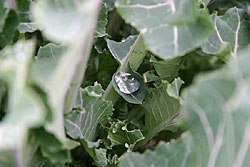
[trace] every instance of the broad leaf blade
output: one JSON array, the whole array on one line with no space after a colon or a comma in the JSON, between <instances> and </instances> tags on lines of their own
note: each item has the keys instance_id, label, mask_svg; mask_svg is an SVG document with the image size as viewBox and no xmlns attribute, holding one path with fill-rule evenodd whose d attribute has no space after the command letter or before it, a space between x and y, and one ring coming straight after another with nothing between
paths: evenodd
<instances>
[{"instance_id":1,"label":"broad leaf blade","mask_svg":"<svg viewBox=\"0 0 250 167\"><path fill-rule=\"evenodd\" d=\"M154 151L150 151L148 150L143 154L134 153L126 154L122 156L119 164L119 167L134 167L132 166L141 167L149 166L166 167L177 167L182 166L189 167L200 166L200 164L196 163L194 162L196 161L189 161L187 164L187 158L193 157L192 156L196 153L192 152L191 154L191 148L192 150L194 144L192 140L192 138L190 134L185 134L182 138L175 141L171 141L170 144L167 144L162 142L158 144Z\"/></svg>"},{"instance_id":2,"label":"broad leaf blade","mask_svg":"<svg viewBox=\"0 0 250 167\"><path fill-rule=\"evenodd\" d=\"M132 46L137 38L137 36L129 36L128 38L120 42L118 42L111 40L108 39L107 41L107 45L114 58L121 64L123 64L125 61L126 57L127 57L130 50Z\"/></svg>"},{"instance_id":3,"label":"broad leaf blade","mask_svg":"<svg viewBox=\"0 0 250 167\"><path fill-rule=\"evenodd\" d=\"M33 4L32 8L33 14L33 18L34 22L38 24L44 31L43 32L46 36L50 40L58 42L67 41L73 40L81 34L85 36L89 33L89 29L95 20L97 12L97 7L98 1L96 0L93 1L89 0L74 1L74 0L41 0Z\"/></svg>"},{"instance_id":4,"label":"broad leaf blade","mask_svg":"<svg viewBox=\"0 0 250 167\"><path fill-rule=\"evenodd\" d=\"M53 121L47 123L45 127L47 131L55 135L66 148L70 148L68 139L66 137L64 129L64 117L63 119L64 112L66 113L71 111L79 88L85 71L87 62L92 44L92 40L94 35L94 30L96 26L96 22L98 15L98 10L100 3L98 0L84 0L80 1L66 0L61 1L57 0L40 0L32 4L32 11L33 22L37 24L43 30L43 34L53 41L64 44L67 43L67 48L65 52L61 53L60 52L53 53L53 51L57 50L56 47L46 48L48 51L48 56L51 61L37 61L34 68L41 67L43 68L47 66L51 67L51 71L47 71L49 79L45 82L41 80L47 77L41 72L33 74L33 82L41 87L48 95L48 103L52 110ZM61 54L54 61L53 54ZM48 50L52 49L52 51Z\"/></svg>"},{"instance_id":5,"label":"broad leaf blade","mask_svg":"<svg viewBox=\"0 0 250 167\"><path fill-rule=\"evenodd\" d=\"M144 59L145 56L148 51L146 48L142 35L139 35L136 39L136 36L131 36L129 37L125 40L120 42L120 43L113 41L108 40L108 46L112 54L117 61L121 64L117 71L118 72L132 72L137 70ZM119 97L115 90L119 92L117 86L114 90L115 83L116 84L114 80L114 76L113 74L113 78L106 90L103 97L107 100L111 100L113 104L115 104ZM139 100L136 100L136 98L130 97L128 98L129 102L136 103L136 104L141 103L144 97L140 96ZM134 75L138 76L138 79L141 83L141 78L142 77L137 74ZM142 91L142 95L144 94Z\"/></svg>"},{"instance_id":6,"label":"broad leaf blade","mask_svg":"<svg viewBox=\"0 0 250 167\"><path fill-rule=\"evenodd\" d=\"M174 80L171 84L165 81L162 82L160 86L156 88L152 88L149 95L146 99L144 103L142 105L145 109L146 110L145 117L145 127L143 131L145 138L142 143L139 144L145 144L145 143L158 133L172 123L173 120L179 113L181 105L180 106L179 88L181 85L183 81L179 78Z\"/></svg>"},{"instance_id":7,"label":"broad leaf blade","mask_svg":"<svg viewBox=\"0 0 250 167\"><path fill-rule=\"evenodd\" d=\"M207 11L196 8L196 4L194 0L190 1L180 0L175 1L171 0L166 1L166 0L158 2L152 0L144 1L134 0L130 1L122 0L117 0L116 5L118 11L125 20L140 31L143 35L146 44L150 51L151 51L158 56L164 59L172 58L175 56L181 56L197 47L199 47L202 43L208 36L213 29L213 26L208 14Z\"/></svg>"},{"instance_id":8,"label":"broad leaf blade","mask_svg":"<svg viewBox=\"0 0 250 167\"><path fill-rule=\"evenodd\" d=\"M4 17L0 23L0 49L1 49L12 42L13 39L19 22L18 21L18 16L16 12L12 9L7 9L7 10Z\"/></svg>"},{"instance_id":9,"label":"broad leaf blade","mask_svg":"<svg viewBox=\"0 0 250 167\"><path fill-rule=\"evenodd\" d=\"M77 100L77 104L82 108L82 111L78 112L78 111L70 113L66 116L65 123L68 135L75 139L79 138L81 139L85 139L93 142L96 136L96 129L97 125L101 123L105 123L112 114L112 104L102 99L102 95L103 91L100 84L95 84L94 86L90 86L84 89L80 89L79 94L79 96L80 100Z\"/></svg>"},{"instance_id":10,"label":"broad leaf blade","mask_svg":"<svg viewBox=\"0 0 250 167\"><path fill-rule=\"evenodd\" d=\"M106 153L104 149L98 148L100 142L94 142L97 134L96 129L98 124L104 124L111 117L113 108L111 102L108 102L102 99L102 95L103 91L100 84L95 84L94 86L90 86L84 89L80 89L78 98L75 106L78 106L78 108L82 108L81 111L76 111L68 114L65 119L65 125L67 133L69 136L75 139L80 139L85 148L99 166L103 166L103 165L107 164Z\"/></svg>"},{"instance_id":11,"label":"broad leaf blade","mask_svg":"<svg viewBox=\"0 0 250 167\"><path fill-rule=\"evenodd\" d=\"M0 164L4 163L2 159L3 157L7 157L8 166L10 162L16 164L15 166L27 166L32 158L32 152L35 152L37 148L37 142L28 141L28 133L30 128L35 128L44 124L47 113L47 111L42 99L41 98L34 89L29 86L27 79L30 73L30 66L32 62L32 56L34 49L34 43L30 41L19 41L15 46L11 47L7 47L1 52L0 75L0 80L7 85L8 97L8 111L5 116L1 122L0 133ZM15 159L18 155L19 160ZM33 151L32 146L34 149Z\"/></svg>"},{"instance_id":12,"label":"broad leaf blade","mask_svg":"<svg viewBox=\"0 0 250 167\"><path fill-rule=\"evenodd\" d=\"M174 79L178 71L180 70L181 66L185 59L185 57L177 57L172 59L166 60L158 60L154 57L152 56L150 60L150 62L152 62L155 69L155 70L159 76L163 79L165 79L170 82Z\"/></svg>"},{"instance_id":13,"label":"broad leaf blade","mask_svg":"<svg viewBox=\"0 0 250 167\"><path fill-rule=\"evenodd\" d=\"M237 57L237 52L248 45L249 45L250 41L250 36L249 38L250 31L249 29L250 21L246 19L246 14L245 10L236 8L231 8L222 16L213 16L214 18L215 30L203 45L202 48L204 52L215 55L222 56L223 59L225 59L224 57L230 54L235 57L236 55Z\"/></svg>"}]
</instances>

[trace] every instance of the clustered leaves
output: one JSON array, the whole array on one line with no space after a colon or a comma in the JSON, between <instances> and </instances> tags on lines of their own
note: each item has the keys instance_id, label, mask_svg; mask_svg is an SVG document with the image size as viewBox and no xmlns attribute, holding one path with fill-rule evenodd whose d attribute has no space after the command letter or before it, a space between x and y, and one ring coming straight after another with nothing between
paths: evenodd
<instances>
[{"instance_id":1,"label":"clustered leaves","mask_svg":"<svg viewBox=\"0 0 250 167\"><path fill-rule=\"evenodd\" d=\"M92 166L125 167L166 166L179 167L209 166L228 167L250 166L250 110L250 70L249 66L250 58L250 4L248 0L143 0L71 0L1 0L0 5L0 166L7 167L77 167Z\"/></svg>"}]
</instances>

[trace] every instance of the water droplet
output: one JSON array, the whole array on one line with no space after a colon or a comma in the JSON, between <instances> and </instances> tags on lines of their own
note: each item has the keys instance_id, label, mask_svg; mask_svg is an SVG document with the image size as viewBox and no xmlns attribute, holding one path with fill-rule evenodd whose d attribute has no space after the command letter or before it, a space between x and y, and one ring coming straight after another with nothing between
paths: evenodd
<instances>
[{"instance_id":1,"label":"water droplet","mask_svg":"<svg viewBox=\"0 0 250 167\"><path fill-rule=\"evenodd\" d=\"M143 28L141 31L142 34L143 32L143 34L147 32L149 30L147 28Z\"/></svg>"},{"instance_id":2,"label":"water droplet","mask_svg":"<svg viewBox=\"0 0 250 167\"><path fill-rule=\"evenodd\" d=\"M125 143L125 147L128 148L130 148L128 143Z\"/></svg>"},{"instance_id":3,"label":"water droplet","mask_svg":"<svg viewBox=\"0 0 250 167\"><path fill-rule=\"evenodd\" d=\"M123 128L122 126L122 130L125 130L123 131L127 130L125 125Z\"/></svg>"},{"instance_id":4,"label":"water droplet","mask_svg":"<svg viewBox=\"0 0 250 167\"><path fill-rule=\"evenodd\" d=\"M118 72L115 76L115 81L120 91L126 94L130 94L137 91L138 90L140 86L140 82L129 73L122 72Z\"/></svg>"}]
</instances>

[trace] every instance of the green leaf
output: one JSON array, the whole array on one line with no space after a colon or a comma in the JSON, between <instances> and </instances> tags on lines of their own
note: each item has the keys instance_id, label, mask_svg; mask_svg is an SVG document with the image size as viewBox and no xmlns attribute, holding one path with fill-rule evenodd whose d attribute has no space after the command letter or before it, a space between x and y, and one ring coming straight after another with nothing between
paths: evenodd
<instances>
[{"instance_id":1,"label":"green leaf","mask_svg":"<svg viewBox=\"0 0 250 167\"><path fill-rule=\"evenodd\" d=\"M170 82L174 79L178 71L180 70L181 66L185 59L185 57L177 57L172 59L166 60L159 60L152 56L150 60L150 62L152 62L155 69L158 75L163 79L165 79Z\"/></svg>"},{"instance_id":2,"label":"green leaf","mask_svg":"<svg viewBox=\"0 0 250 167\"><path fill-rule=\"evenodd\" d=\"M0 49L1 49L12 42L13 39L19 22L18 21L18 17L16 13L13 9L7 9L4 18L3 16L1 21L0 19Z\"/></svg>"},{"instance_id":3,"label":"green leaf","mask_svg":"<svg viewBox=\"0 0 250 167\"><path fill-rule=\"evenodd\" d=\"M144 82L146 83L159 80L160 78L160 77L156 75L154 70L150 70L150 71L145 72L143 75Z\"/></svg>"},{"instance_id":4,"label":"green leaf","mask_svg":"<svg viewBox=\"0 0 250 167\"><path fill-rule=\"evenodd\" d=\"M248 9L249 1L247 0L239 0L241 1L235 0L217 0L215 1L211 1L208 6L211 11L217 11L222 14L223 14L229 9L234 7L241 8L246 10Z\"/></svg>"},{"instance_id":5,"label":"green leaf","mask_svg":"<svg viewBox=\"0 0 250 167\"><path fill-rule=\"evenodd\" d=\"M44 47L44 51L48 55L44 57L39 62L38 58L34 67L40 69L33 72L33 76L32 81L46 92L48 96L48 103L52 110L52 121L46 123L45 129L50 133L56 136L60 142L64 144L64 148L72 148L72 145L66 137L64 126L64 113L68 113L72 110L77 94L79 88L84 75L91 48L98 15L98 10L100 2L97 0L84 0L80 1L66 0L40 0L32 3L32 14L33 22L37 24L41 28L44 35L50 40L58 42L67 47L64 51L51 46ZM54 59L54 55L58 55ZM43 79L47 77L47 81Z\"/></svg>"},{"instance_id":6,"label":"green leaf","mask_svg":"<svg viewBox=\"0 0 250 167\"><path fill-rule=\"evenodd\" d=\"M15 9L17 13L19 16L19 21L22 22L29 22L30 20L30 5L32 1L28 0L15 0L15 5L16 9Z\"/></svg>"},{"instance_id":7,"label":"green leaf","mask_svg":"<svg viewBox=\"0 0 250 167\"><path fill-rule=\"evenodd\" d=\"M128 72L128 73L121 72L119 71L113 75L112 82L114 88L117 93L121 96L128 102L135 104L142 104L143 99L144 100L146 93L146 86L141 75L140 74L135 72L130 69Z\"/></svg>"},{"instance_id":8,"label":"green leaf","mask_svg":"<svg viewBox=\"0 0 250 167\"><path fill-rule=\"evenodd\" d=\"M108 22L107 18L108 12L107 5L104 3L102 3L102 4L99 15L97 23L97 27L95 37L103 37L107 35L106 30L106 26Z\"/></svg>"},{"instance_id":9,"label":"green leaf","mask_svg":"<svg viewBox=\"0 0 250 167\"><path fill-rule=\"evenodd\" d=\"M109 11L115 10L114 9L114 1L116 0L103 0L103 1L107 6Z\"/></svg>"},{"instance_id":10,"label":"green leaf","mask_svg":"<svg viewBox=\"0 0 250 167\"><path fill-rule=\"evenodd\" d=\"M2 27L4 23L4 21L6 17L7 12L7 8L5 8L5 1L1 1L0 4L0 30L2 30Z\"/></svg>"},{"instance_id":11,"label":"green leaf","mask_svg":"<svg viewBox=\"0 0 250 167\"><path fill-rule=\"evenodd\" d=\"M74 145L73 144L71 148L65 148L64 143L62 143L58 140L54 134L51 134L47 132L44 128L36 128L38 129L34 129L31 131L32 135L34 135L36 140L39 144L43 157L49 158L50 161L54 163L61 163L70 162L71 160L70 154L69 151L71 149L77 145L78 145L78 143Z\"/></svg>"},{"instance_id":12,"label":"green leaf","mask_svg":"<svg viewBox=\"0 0 250 167\"><path fill-rule=\"evenodd\" d=\"M119 121L117 122L113 122L111 125L111 127L108 132L108 137L106 138L110 139L112 146L119 145L121 145L131 151L134 148L135 144L144 139L144 137L140 129L128 130L127 128L127 124L124 122Z\"/></svg>"},{"instance_id":13,"label":"green leaf","mask_svg":"<svg viewBox=\"0 0 250 167\"><path fill-rule=\"evenodd\" d=\"M205 8L209 3L211 0L198 0L199 3L204 5Z\"/></svg>"},{"instance_id":14,"label":"green leaf","mask_svg":"<svg viewBox=\"0 0 250 167\"><path fill-rule=\"evenodd\" d=\"M35 59L35 63L33 66L32 72L33 74L34 80L37 80L40 84L44 84L45 85L52 79L55 74L54 74L59 65L60 61L63 57L66 51L67 51L67 47L63 45L57 45L50 43L40 48L38 51L37 57Z\"/></svg>"},{"instance_id":15,"label":"green leaf","mask_svg":"<svg viewBox=\"0 0 250 167\"><path fill-rule=\"evenodd\" d=\"M197 166L201 165L191 161L189 162L191 163L186 163L187 158L191 157L194 153L192 152L191 154L191 148L192 150L194 144L190 135L186 134L180 139L172 141L168 144L161 142L158 144L154 151L152 151L146 150L145 153L141 154L137 153L128 153L121 157L120 162L118 166L121 167L132 167L134 166L138 167L151 166L165 166L172 167L183 166L187 167L190 166L195 167L193 166Z\"/></svg>"},{"instance_id":16,"label":"green leaf","mask_svg":"<svg viewBox=\"0 0 250 167\"><path fill-rule=\"evenodd\" d=\"M75 106L77 106L81 107L81 111L77 111L70 113L66 116L65 122L65 126L67 131L67 134L74 139L85 139L93 142L96 136L96 128L99 123L105 123L112 114L112 104L102 99L102 95L103 91L100 84L95 84L94 86L90 86L84 89L80 89L78 99Z\"/></svg>"},{"instance_id":17,"label":"green leaf","mask_svg":"<svg viewBox=\"0 0 250 167\"><path fill-rule=\"evenodd\" d=\"M142 90L141 95L137 94L138 97L130 97L125 94L123 95L121 92L122 97L127 99L124 100L129 100L129 102L136 103L141 103L144 97L144 88L144 84L141 76L133 71L137 70L144 59L145 56L147 52L143 39L141 35L139 35L136 39L136 36L131 36L124 40L119 43L114 41L108 40L107 41L108 46L112 54L117 61L121 64L119 68L118 67L117 72L128 72L133 73L133 76L139 81L142 86ZM114 80L114 76L113 74L113 78L106 90L103 96L106 100L112 101L113 105L115 104L119 97L117 93L114 91L116 91L120 92ZM141 90L137 91L138 92Z\"/></svg>"},{"instance_id":18,"label":"green leaf","mask_svg":"<svg viewBox=\"0 0 250 167\"><path fill-rule=\"evenodd\" d=\"M81 86L84 87L91 85L93 85L96 81L102 85L103 89L106 89L109 83L112 78L113 72L114 74L118 67L118 64L111 54L105 50L101 53L98 54L96 50L92 49L91 55L89 60L88 61L88 66L86 70L86 74L83 81Z\"/></svg>"},{"instance_id":19,"label":"green leaf","mask_svg":"<svg viewBox=\"0 0 250 167\"><path fill-rule=\"evenodd\" d=\"M12 47L7 47L1 52L0 73L0 80L7 85L8 97L8 108L5 116L1 122L0 133L0 164L4 163L1 157L6 157L6 161L11 164L12 163L16 164L16 166L28 166L33 156L31 152L35 152L38 146L36 142L29 141L28 134L30 128L33 128L44 124L47 113L47 111L42 99L41 98L34 89L29 86L27 79L30 73L30 66L32 62L32 56L34 49L34 43L30 41L20 41ZM19 157L20 160L17 160L13 157ZM32 156L28 156L29 153Z\"/></svg>"},{"instance_id":20,"label":"green leaf","mask_svg":"<svg viewBox=\"0 0 250 167\"><path fill-rule=\"evenodd\" d=\"M181 56L200 46L213 30L213 25L211 20L206 10L199 10L196 6L195 0L188 1L182 0L175 1L171 0L167 1L158 1L150 0L146 1L134 0L129 1L123 0L117 0L115 4L120 15L129 23L140 31L144 37L145 43L149 50L158 56L164 59L168 59L177 56Z\"/></svg>"},{"instance_id":21,"label":"green leaf","mask_svg":"<svg viewBox=\"0 0 250 167\"><path fill-rule=\"evenodd\" d=\"M142 142L139 143L139 145L143 145L144 144L154 136L161 131L171 124L174 119L179 113L181 105L180 104L179 89L181 85L183 82L180 78L176 78L171 84L163 80L160 86L156 88L151 88L150 93L142 105L145 109L146 110L145 117L145 127L143 131L145 138Z\"/></svg>"},{"instance_id":22,"label":"green leaf","mask_svg":"<svg viewBox=\"0 0 250 167\"><path fill-rule=\"evenodd\" d=\"M94 164L97 166L98 166L102 167L107 165L107 160L108 162L106 155L106 149L100 148L98 148L100 143L99 139L97 142L93 142L86 140L82 139L84 140L81 140L81 142L83 145L85 149L91 156L94 160Z\"/></svg>"},{"instance_id":23,"label":"green leaf","mask_svg":"<svg viewBox=\"0 0 250 167\"><path fill-rule=\"evenodd\" d=\"M131 68L131 69L135 71L137 70L144 59L145 56L147 52L147 50L144 44L144 41L141 35L137 36L130 36L126 39L120 42L110 41L112 40L107 40L107 44L110 51L114 57L120 64L121 65L119 69L117 71L127 72L129 69L129 64Z\"/></svg>"},{"instance_id":24,"label":"green leaf","mask_svg":"<svg viewBox=\"0 0 250 167\"><path fill-rule=\"evenodd\" d=\"M96 0L83 0L79 1L69 0L41 0L32 4L32 14L34 22L38 24L43 30L44 35L49 39L53 41L59 42L66 41L70 41L78 39L82 35L87 36L92 29L96 22L95 18L97 17L98 6L99 2Z\"/></svg>"},{"instance_id":25,"label":"green leaf","mask_svg":"<svg viewBox=\"0 0 250 167\"><path fill-rule=\"evenodd\" d=\"M137 36L129 36L127 39L123 40L120 42L118 42L111 40L108 39L107 41L107 45L114 58L118 61L120 65L124 63L126 61L126 57L127 57L130 50L132 46L135 42L137 38Z\"/></svg>"},{"instance_id":26,"label":"green leaf","mask_svg":"<svg viewBox=\"0 0 250 167\"><path fill-rule=\"evenodd\" d=\"M249 166L250 164L249 158L250 154L250 140L249 136L250 118L249 108L250 106L249 100L250 96L250 71L249 66L250 56L249 58L250 48L249 48L238 54L240 58L232 60L228 65L221 69L197 78L195 84L186 91L183 96L184 112L189 130L180 138L167 144L162 143L157 147L155 151L148 151L141 155L133 153L125 155L121 161L120 166L142 166L144 162L149 166L159 166L166 163L170 166L184 166L188 167L199 166L215 166L226 167L231 166L235 167L242 166ZM157 158L157 161L153 161Z\"/></svg>"},{"instance_id":27,"label":"green leaf","mask_svg":"<svg viewBox=\"0 0 250 167\"><path fill-rule=\"evenodd\" d=\"M35 60L36 60L32 67L32 81L34 82L44 89L47 94L48 92L48 103L52 109L52 121L47 122L45 127L48 132L53 133L57 135L58 139L64 142L64 144L68 143L69 145L67 146L71 147L69 143L68 139L66 139L64 135L63 120L63 112L57 112L59 111L54 108L52 99L53 94L57 92L64 88L61 88L57 87L57 89L52 89L54 88L52 83L55 82L55 75L61 75L59 74L58 73L58 68L60 68L60 63L63 58L64 57L67 50L66 46L60 45L60 46L52 44L48 44L39 49L38 54ZM57 125L54 124L56 123Z\"/></svg>"},{"instance_id":28,"label":"green leaf","mask_svg":"<svg viewBox=\"0 0 250 167\"><path fill-rule=\"evenodd\" d=\"M16 148L12 150L1 150L0 153L0 166L7 167L18 166L23 167L32 167L40 165L41 163L44 159L41 155L41 154L38 148L38 144L34 137L35 136L30 135L27 140L26 144L21 149L17 148Z\"/></svg>"},{"instance_id":29,"label":"green leaf","mask_svg":"<svg viewBox=\"0 0 250 167\"><path fill-rule=\"evenodd\" d=\"M209 54L212 54L217 55L221 57L225 60L225 56L231 54L231 56L236 57L238 51L250 44L250 36L245 34L250 34L249 26L250 24L249 20L246 20L247 15L245 11L246 10L235 8L231 8L222 16L218 16L214 15L213 18L215 26L215 30L203 45L202 47L203 51Z\"/></svg>"},{"instance_id":30,"label":"green leaf","mask_svg":"<svg viewBox=\"0 0 250 167\"><path fill-rule=\"evenodd\" d=\"M71 138L76 139L80 139L85 148L95 161L100 166L107 164L106 154L105 150L101 148L96 148L99 146L99 142L94 142L97 134L96 131L97 125L106 123L108 119L110 119L113 110L111 102L108 102L102 99L102 95L104 91L102 89L100 84L95 84L94 86L90 86L84 89L80 89L78 97L75 106L81 109L80 111L74 111L66 116L65 121L65 125L67 133Z\"/></svg>"}]
</instances>

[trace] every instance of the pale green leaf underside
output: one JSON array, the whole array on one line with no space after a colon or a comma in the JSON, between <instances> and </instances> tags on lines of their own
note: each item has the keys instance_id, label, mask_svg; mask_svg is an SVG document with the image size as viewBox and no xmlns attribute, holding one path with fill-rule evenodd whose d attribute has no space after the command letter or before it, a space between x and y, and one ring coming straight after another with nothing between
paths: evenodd
<instances>
[{"instance_id":1,"label":"pale green leaf underside","mask_svg":"<svg viewBox=\"0 0 250 167\"><path fill-rule=\"evenodd\" d=\"M236 8L231 8L222 16L218 16L214 15L213 18L215 26L215 30L203 45L202 48L204 52L211 54L225 56L231 54L231 56L237 56L237 52L241 49L249 45L250 41L250 32L249 28L250 22L246 19L246 15L245 10Z\"/></svg>"},{"instance_id":2,"label":"pale green leaf underside","mask_svg":"<svg viewBox=\"0 0 250 167\"><path fill-rule=\"evenodd\" d=\"M143 166L146 162L148 166L183 166L187 167L202 166L228 167L231 166L236 167L245 166L249 166L250 162L249 158L250 154L250 139L249 135L250 129L250 115L249 111L250 105L249 101L250 97L250 71L249 66L250 56L249 58L250 48L249 48L240 54L238 59L235 59L222 69L206 75L196 80L196 84L184 93L184 114L188 122L189 132L183 135L180 139L173 141L168 144L161 143L153 152L148 151L142 155L133 153L125 155L121 161L120 165L121 167L138 166Z\"/></svg>"},{"instance_id":3,"label":"pale green leaf underside","mask_svg":"<svg viewBox=\"0 0 250 167\"><path fill-rule=\"evenodd\" d=\"M190 1L182 0L163 0L159 1L149 0L148 1L132 0L129 1L123 0L116 1L116 6L118 11L125 20L140 31L143 35L145 43L149 50L158 56L164 59L171 58L175 56L181 56L195 48L199 47L202 43L208 36L213 30L213 25L211 20L208 15L207 11L196 9L196 5L194 0Z\"/></svg>"},{"instance_id":4,"label":"pale green leaf underside","mask_svg":"<svg viewBox=\"0 0 250 167\"><path fill-rule=\"evenodd\" d=\"M64 41L75 40L75 37L79 36L80 34L83 35L90 32L87 31L94 20L96 12L96 7L97 1L89 0L81 0L77 1L71 0L41 0L34 3L32 9L34 22L41 28L48 39L59 42Z\"/></svg>"},{"instance_id":5,"label":"pale green leaf underside","mask_svg":"<svg viewBox=\"0 0 250 167\"><path fill-rule=\"evenodd\" d=\"M72 108L85 71L94 34L100 1L96 0L81 0L77 1L71 0L42 0L32 3L32 22L36 23L42 30L42 32L49 40L64 44L67 43L67 48L63 49L61 47L50 44L41 49L44 55L38 58L36 64L34 65L34 69L39 69L33 72L33 81L47 93L48 97L47 99L52 111L53 120L47 123L45 127L47 131L53 133L68 149L69 142L65 135L63 114L71 111Z\"/></svg>"},{"instance_id":6,"label":"pale green leaf underside","mask_svg":"<svg viewBox=\"0 0 250 167\"><path fill-rule=\"evenodd\" d=\"M30 128L34 128L43 124L45 120L47 112L42 100L40 96L30 86L27 81L30 71L30 65L32 62L32 56L34 49L34 43L30 41L19 41L12 47L7 47L1 52L0 73L0 80L8 86L8 111L5 116L1 121L0 132L0 165L4 164L8 166L12 164L10 163L17 164L13 166L26 166L32 158L27 156L32 152L29 147L27 143L28 132ZM33 145L35 152L36 150L36 141ZM20 160L18 161L13 157L18 156Z\"/></svg>"},{"instance_id":7,"label":"pale green leaf underside","mask_svg":"<svg viewBox=\"0 0 250 167\"><path fill-rule=\"evenodd\" d=\"M35 64L33 65L32 74L33 78L34 76L34 80L39 80L36 82L42 83L45 85L51 80L53 76L56 71L58 64L59 66L60 61L63 57L67 49L65 46L61 45L57 45L50 43L40 48L38 51L37 57L35 59Z\"/></svg>"}]
</instances>

